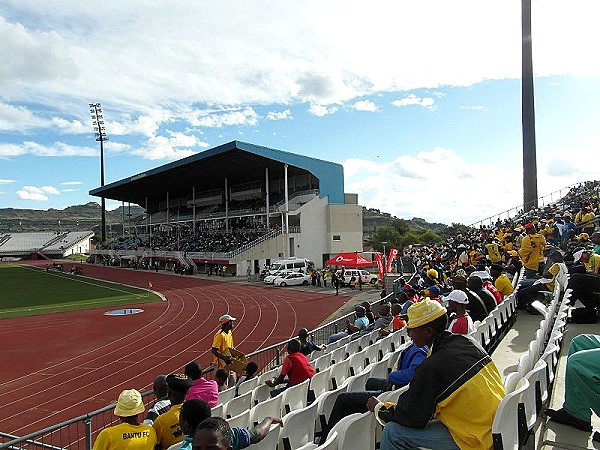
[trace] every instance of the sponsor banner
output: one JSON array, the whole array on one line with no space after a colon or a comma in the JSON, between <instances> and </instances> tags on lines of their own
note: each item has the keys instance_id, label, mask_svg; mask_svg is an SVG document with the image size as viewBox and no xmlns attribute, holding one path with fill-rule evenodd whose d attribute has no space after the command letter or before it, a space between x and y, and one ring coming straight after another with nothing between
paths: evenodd
<instances>
[{"instance_id":1,"label":"sponsor banner","mask_svg":"<svg viewBox=\"0 0 600 450\"><path fill-rule=\"evenodd\" d=\"M380 279L383 280L384 269L383 262L383 257L381 253L378 252L374 254L376 263L377 265L379 276Z\"/></svg>"},{"instance_id":2,"label":"sponsor banner","mask_svg":"<svg viewBox=\"0 0 600 450\"><path fill-rule=\"evenodd\" d=\"M391 273L392 271L392 265L393 261L397 259L398 251L398 249L392 248L389 253L386 266L386 273Z\"/></svg>"}]
</instances>

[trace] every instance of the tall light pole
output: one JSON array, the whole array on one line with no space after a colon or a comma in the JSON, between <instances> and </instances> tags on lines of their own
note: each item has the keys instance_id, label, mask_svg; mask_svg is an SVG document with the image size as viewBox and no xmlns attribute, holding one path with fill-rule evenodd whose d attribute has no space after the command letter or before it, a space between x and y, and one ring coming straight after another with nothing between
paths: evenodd
<instances>
[{"instance_id":1,"label":"tall light pole","mask_svg":"<svg viewBox=\"0 0 600 450\"><path fill-rule=\"evenodd\" d=\"M383 285L383 289L386 290L386 273L387 269L386 252L386 247L385 247L388 242L386 241L382 241L381 243L383 246L383 281L382 279Z\"/></svg>"},{"instance_id":2,"label":"tall light pole","mask_svg":"<svg viewBox=\"0 0 600 450\"><path fill-rule=\"evenodd\" d=\"M522 129L523 151L523 201L524 211L526 212L538 206L537 193L537 174L536 151L535 120L534 95L534 87L532 53L531 3L531 0L522 0Z\"/></svg>"},{"instance_id":3,"label":"tall light pole","mask_svg":"<svg viewBox=\"0 0 600 450\"><path fill-rule=\"evenodd\" d=\"M100 142L100 163L101 187L104 187L105 183L104 168L104 155L103 142L108 139L105 129L102 110L100 103L90 103L89 105L96 141ZM106 242L106 203L103 195L101 198L101 232L102 242Z\"/></svg>"}]
</instances>

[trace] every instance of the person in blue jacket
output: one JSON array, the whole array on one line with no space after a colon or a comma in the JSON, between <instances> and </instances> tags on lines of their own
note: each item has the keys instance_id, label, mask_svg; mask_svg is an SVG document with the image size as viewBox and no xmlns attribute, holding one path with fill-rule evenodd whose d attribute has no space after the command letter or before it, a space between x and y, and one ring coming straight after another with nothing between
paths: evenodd
<instances>
[{"instance_id":1,"label":"person in blue jacket","mask_svg":"<svg viewBox=\"0 0 600 450\"><path fill-rule=\"evenodd\" d=\"M428 346L418 347L416 344L412 343L402 351L395 366L387 379L383 378L368 378L366 385L366 391L362 391L342 393L337 397L327 424L327 429L330 429L344 417L354 413L364 413L368 411L367 406L367 400L372 396L378 396L383 392L408 385L413 378L415 370L427 356Z\"/></svg>"}]
</instances>

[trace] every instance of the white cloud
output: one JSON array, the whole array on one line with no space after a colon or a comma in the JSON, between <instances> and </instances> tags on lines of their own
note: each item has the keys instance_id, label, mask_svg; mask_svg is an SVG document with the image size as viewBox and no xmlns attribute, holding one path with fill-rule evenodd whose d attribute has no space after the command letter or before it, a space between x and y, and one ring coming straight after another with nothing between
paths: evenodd
<instances>
[{"instance_id":1,"label":"white cloud","mask_svg":"<svg viewBox=\"0 0 600 450\"><path fill-rule=\"evenodd\" d=\"M483 105L462 105L461 104L460 109L465 110L469 110L485 112L489 110L489 109L487 106Z\"/></svg>"},{"instance_id":2,"label":"white cloud","mask_svg":"<svg viewBox=\"0 0 600 450\"><path fill-rule=\"evenodd\" d=\"M144 147L139 150L133 150L131 153L150 160L158 160L162 159L171 160L175 160L190 156L196 153L192 148L197 147L204 148L209 147L207 143L199 140L196 136L188 135L178 132L170 132L170 137L162 136L155 136L148 139Z\"/></svg>"},{"instance_id":3,"label":"white cloud","mask_svg":"<svg viewBox=\"0 0 600 450\"><path fill-rule=\"evenodd\" d=\"M33 186L24 186L16 192L16 198L23 200L42 201L46 201L49 199L48 195L59 195L60 191L52 186L43 186L39 187Z\"/></svg>"},{"instance_id":4,"label":"white cloud","mask_svg":"<svg viewBox=\"0 0 600 450\"><path fill-rule=\"evenodd\" d=\"M277 121L275 120L291 119L292 117L291 111L288 109L285 110L280 112L275 111L271 111L267 114L266 119L268 120Z\"/></svg>"},{"instance_id":5,"label":"white cloud","mask_svg":"<svg viewBox=\"0 0 600 450\"><path fill-rule=\"evenodd\" d=\"M62 182L61 185L73 186L77 185L81 185L84 183L80 181L68 181L66 182Z\"/></svg>"},{"instance_id":6,"label":"white cloud","mask_svg":"<svg viewBox=\"0 0 600 450\"><path fill-rule=\"evenodd\" d=\"M353 108L358 111L373 112L377 111L377 106L374 102L367 100L362 100L354 103Z\"/></svg>"},{"instance_id":7,"label":"white cloud","mask_svg":"<svg viewBox=\"0 0 600 450\"><path fill-rule=\"evenodd\" d=\"M0 185L11 184L15 182L16 182L16 180L4 179L0 179Z\"/></svg>"},{"instance_id":8,"label":"white cloud","mask_svg":"<svg viewBox=\"0 0 600 450\"><path fill-rule=\"evenodd\" d=\"M36 116L30 110L23 106L14 106L4 103L0 103L0 131L24 131L32 128L46 126L48 122Z\"/></svg>"},{"instance_id":9,"label":"white cloud","mask_svg":"<svg viewBox=\"0 0 600 450\"><path fill-rule=\"evenodd\" d=\"M93 131L91 123L89 125L85 124L78 120L71 120L71 121L61 118L55 117L51 119L51 123L55 126L62 132L68 134L88 134L92 135Z\"/></svg>"},{"instance_id":10,"label":"white cloud","mask_svg":"<svg viewBox=\"0 0 600 450\"><path fill-rule=\"evenodd\" d=\"M0 158L5 157L11 157L29 154L37 156L51 156L56 157L79 156L95 156L99 153L97 149L86 147L79 147L60 142L56 142L50 146L48 146L29 141L26 141L21 144L0 144Z\"/></svg>"},{"instance_id":11,"label":"white cloud","mask_svg":"<svg viewBox=\"0 0 600 450\"><path fill-rule=\"evenodd\" d=\"M399 107L404 107L409 106L416 105L428 108L433 108L435 104L435 100L433 98L429 97L422 98L418 97L414 94L409 94L409 95L401 99L393 101L392 105Z\"/></svg>"},{"instance_id":12,"label":"white cloud","mask_svg":"<svg viewBox=\"0 0 600 450\"><path fill-rule=\"evenodd\" d=\"M322 117L326 115L333 114L338 110L338 106L328 106L317 104L311 104L310 108L309 109L309 113L313 115L318 117Z\"/></svg>"},{"instance_id":13,"label":"white cloud","mask_svg":"<svg viewBox=\"0 0 600 450\"><path fill-rule=\"evenodd\" d=\"M258 115L252 107L246 107L242 108L231 108L228 110L192 110L186 114L191 125L199 127L219 128L224 126L257 125Z\"/></svg>"},{"instance_id":14,"label":"white cloud","mask_svg":"<svg viewBox=\"0 0 600 450\"><path fill-rule=\"evenodd\" d=\"M79 189L68 188L66 189L62 189L61 192L79 192Z\"/></svg>"}]
</instances>

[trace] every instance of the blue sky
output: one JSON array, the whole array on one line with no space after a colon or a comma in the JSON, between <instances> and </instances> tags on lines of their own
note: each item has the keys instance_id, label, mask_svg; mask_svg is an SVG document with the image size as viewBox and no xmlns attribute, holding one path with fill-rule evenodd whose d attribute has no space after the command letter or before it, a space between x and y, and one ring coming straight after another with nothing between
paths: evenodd
<instances>
[{"instance_id":1,"label":"blue sky","mask_svg":"<svg viewBox=\"0 0 600 450\"><path fill-rule=\"evenodd\" d=\"M353 1L304 2L240 1L225 2L181 1L174 4L106 1L94 8L80 1L4 0L0 6L0 51L5 57L0 70L0 207L49 209L100 200L87 194L99 184L99 149L92 133L88 102L102 102L108 136L105 158L107 184L235 139L341 163L345 172L345 191L359 193L359 203L405 218L420 217L429 221L470 223L518 205L522 200L520 89L520 0L378 1L367 4ZM600 137L600 63L596 57L600 32L594 20L600 16L600 3L592 0L557 1L533 0L533 38L537 127L538 191L541 196L577 182L596 178ZM109 209L119 204L108 201Z\"/></svg>"}]
</instances>

